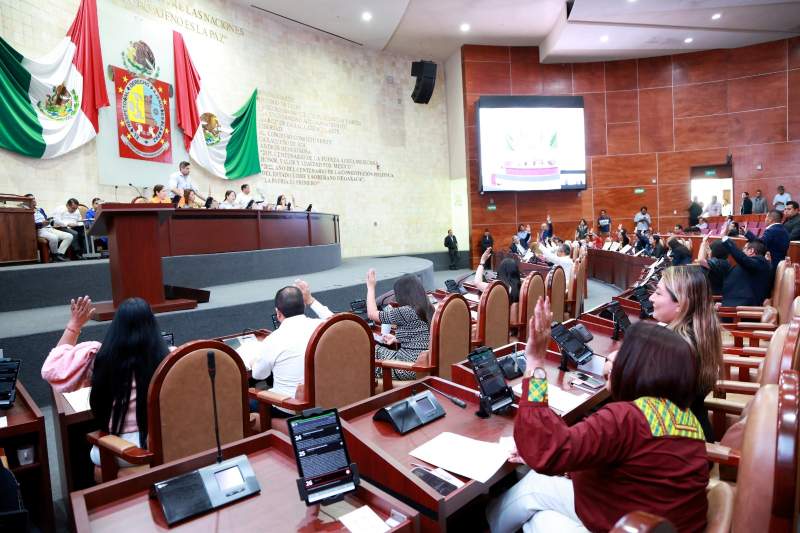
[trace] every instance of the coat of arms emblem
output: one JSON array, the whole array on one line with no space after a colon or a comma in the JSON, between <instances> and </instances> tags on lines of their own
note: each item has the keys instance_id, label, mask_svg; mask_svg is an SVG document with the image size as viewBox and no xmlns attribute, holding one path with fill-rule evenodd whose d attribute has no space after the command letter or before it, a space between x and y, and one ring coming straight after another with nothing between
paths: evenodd
<instances>
[{"instance_id":1,"label":"coat of arms emblem","mask_svg":"<svg viewBox=\"0 0 800 533\"><path fill-rule=\"evenodd\" d=\"M36 104L39 111L52 120L66 120L73 117L77 112L80 105L79 96L75 90L69 90L63 83L53 88L48 96Z\"/></svg>"},{"instance_id":2,"label":"coat of arms emblem","mask_svg":"<svg viewBox=\"0 0 800 533\"><path fill-rule=\"evenodd\" d=\"M200 119L206 145L211 146L218 144L221 140L220 131L220 125L217 117L213 113L207 112L201 115Z\"/></svg>"}]
</instances>

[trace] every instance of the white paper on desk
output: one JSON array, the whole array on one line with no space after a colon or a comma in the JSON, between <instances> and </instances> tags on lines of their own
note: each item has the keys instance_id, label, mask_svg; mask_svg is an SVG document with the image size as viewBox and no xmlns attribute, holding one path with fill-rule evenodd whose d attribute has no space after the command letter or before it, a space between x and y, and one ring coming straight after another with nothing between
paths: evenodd
<instances>
[{"instance_id":1,"label":"white paper on desk","mask_svg":"<svg viewBox=\"0 0 800 533\"><path fill-rule=\"evenodd\" d=\"M5 416L1 417L0 418L0 428L6 428L8 425L7 417Z\"/></svg>"},{"instance_id":2,"label":"white paper on desk","mask_svg":"<svg viewBox=\"0 0 800 533\"><path fill-rule=\"evenodd\" d=\"M365 505L340 517L339 519L346 528L353 533L383 533L391 529L369 506Z\"/></svg>"},{"instance_id":3,"label":"white paper on desk","mask_svg":"<svg viewBox=\"0 0 800 533\"><path fill-rule=\"evenodd\" d=\"M584 392L578 394L574 394L567 392L556 386L550 385L548 388L548 403L550 408L558 414L561 415L568 413L584 402L590 395ZM512 388L513 392L519 396L522 396L522 383L519 383Z\"/></svg>"},{"instance_id":4,"label":"white paper on desk","mask_svg":"<svg viewBox=\"0 0 800 533\"><path fill-rule=\"evenodd\" d=\"M89 399L91 391L91 387L85 387L72 392L67 392L63 393L64 398L66 399L74 411L79 412L90 410L90 406Z\"/></svg>"},{"instance_id":5,"label":"white paper on desk","mask_svg":"<svg viewBox=\"0 0 800 533\"><path fill-rule=\"evenodd\" d=\"M469 301L472 301L478 303L480 302L480 296L470 292L466 292L468 293L463 294L463 297Z\"/></svg>"},{"instance_id":6,"label":"white paper on desk","mask_svg":"<svg viewBox=\"0 0 800 533\"><path fill-rule=\"evenodd\" d=\"M509 455L497 442L487 442L474 439L448 432L444 432L408 453L414 457L444 469L450 472L484 483L488 481L505 463Z\"/></svg>"},{"instance_id":7,"label":"white paper on desk","mask_svg":"<svg viewBox=\"0 0 800 533\"><path fill-rule=\"evenodd\" d=\"M252 366L252 362L258 355L260 353L261 343L253 336L252 340L248 339L243 342L236 350L237 353L243 362L246 369L250 370Z\"/></svg>"},{"instance_id":8,"label":"white paper on desk","mask_svg":"<svg viewBox=\"0 0 800 533\"><path fill-rule=\"evenodd\" d=\"M475 311L470 311L470 315L472 320L477 320L478 316L477 312Z\"/></svg>"}]
</instances>

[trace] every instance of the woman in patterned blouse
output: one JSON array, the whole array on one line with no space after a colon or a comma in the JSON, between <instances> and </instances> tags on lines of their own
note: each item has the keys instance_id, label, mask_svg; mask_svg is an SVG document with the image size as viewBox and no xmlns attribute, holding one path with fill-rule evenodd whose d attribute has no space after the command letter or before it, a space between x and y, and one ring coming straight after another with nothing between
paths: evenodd
<instances>
[{"instance_id":1,"label":"woman in patterned blouse","mask_svg":"<svg viewBox=\"0 0 800 533\"><path fill-rule=\"evenodd\" d=\"M367 308L368 318L381 324L390 324L396 328L394 335L388 334L383 336L385 344L391 345L397 342L401 347L397 350L393 350L383 345L377 345L375 356L377 360L390 359L414 363L421 352L429 349L430 325L434 311L428 299L424 288L417 277L413 275L404 275L395 282L393 289L397 307L387 307L383 310L378 310L375 297L376 277L374 269L370 269L367 274ZM392 370L392 379L411 380L416 379L416 372ZM376 369L376 377L381 378L381 369Z\"/></svg>"}]
</instances>

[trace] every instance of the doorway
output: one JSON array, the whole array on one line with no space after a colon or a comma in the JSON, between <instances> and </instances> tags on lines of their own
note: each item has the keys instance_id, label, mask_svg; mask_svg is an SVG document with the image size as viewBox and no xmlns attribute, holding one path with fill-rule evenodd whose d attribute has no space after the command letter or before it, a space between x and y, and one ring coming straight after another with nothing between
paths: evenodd
<instances>
[{"instance_id":1,"label":"doorway","mask_svg":"<svg viewBox=\"0 0 800 533\"><path fill-rule=\"evenodd\" d=\"M722 216L733 215L733 182L732 178L699 178L692 179L690 183L692 199L697 198L703 207L704 215L707 206L712 203L714 196L722 205Z\"/></svg>"}]
</instances>

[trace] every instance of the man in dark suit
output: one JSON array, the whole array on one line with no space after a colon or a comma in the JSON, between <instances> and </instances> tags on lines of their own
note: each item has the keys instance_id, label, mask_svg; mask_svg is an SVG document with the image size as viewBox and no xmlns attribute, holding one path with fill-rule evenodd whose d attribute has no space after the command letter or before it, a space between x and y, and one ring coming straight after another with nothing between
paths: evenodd
<instances>
[{"instance_id":1,"label":"man in dark suit","mask_svg":"<svg viewBox=\"0 0 800 533\"><path fill-rule=\"evenodd\" d=\"M749 241L741 251L730 238L725 235L721 240L737 264L728 273L723 281L722 300L722 306L760 306L769 293L772 277L772 268L765 256L767 250L765 245L759 240Z\"/></svg>"},{"instance_id":2,"label":"man in dark suit","mask_svg":"<svg viewBox=\"0 0 800 533\"><path fill-rule=\"evenodd\" d=\"M783 225L789 234L789 240L792 241L800 240L800 204L797 202L792 200L787 202L784 211L784 220Z\"/></svg>"},{"instance_id":3,"label":"man in dark suit","mask_svg":"<svg viewBox=\"0 0 800 533\"><path fill-rule=\"evenodd\" d=\"M742 192L742 200L740 210L740 214L745 215L752 214L753 206L752 201L749 196L749 192Z\"/></svg>"},{"instance_id":4,"label":"man in dark suit","mask_svg":"<svg viewBox=\"0 0 800 533\"><path fill-rule=\"evenodd\" d=\"M448 250L449 257L450 261L449 269L454 270L458 268L458 245L457 240L453 233L452 229L449 229L447 235L444 240L444 245Z\"/></svg>"},{"instance_id":5,"label":"man in dark suit","mask_svg":"<svg viewBox=\"0 0 800 533\"><path fill-rule=\"evenodd\" d=\"M777 267L778 263L785 258L789 247L789 233L781 222L784 215L779 211L775 210L771 210L767 213L766 220L767 226L760 238L766 247L770 254L773 271ZM753 241L759 239L752 232L748 231L744 234L748 241Z\"/></svg>"}]
</instances>

